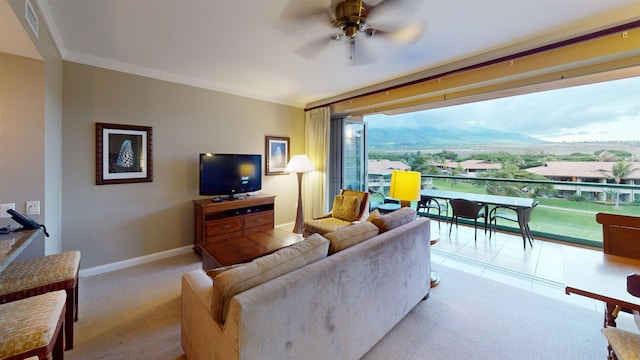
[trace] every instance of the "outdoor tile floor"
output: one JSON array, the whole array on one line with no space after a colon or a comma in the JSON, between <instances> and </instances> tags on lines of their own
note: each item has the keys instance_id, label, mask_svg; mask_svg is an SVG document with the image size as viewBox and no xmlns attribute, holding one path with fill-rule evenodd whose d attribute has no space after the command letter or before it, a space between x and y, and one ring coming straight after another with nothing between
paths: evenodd
<instances>
[{"instance_id":1,"label":"outdoor tile floor","mask_svg":"<svg viewBox=\"0 0 640 360\"><path fill-rule=\"evenodd\" d=\"M436 220L432 220L432 239L438 238L438 242L432 246L431 258L433 271L437 272L439 266L446 266L504 283L513 286L604 313L604 303L577 295L566 295L564 289L563 249L572 245L536 239L533 244L533 248L528 245L524 250L522 238L518 235L499 232L493 234L490 239L489 232L485 236L483 228L479 225L476 242L474 239L474 230L472 226L454 226L449 237L449 224L442 222L439 230ZM618 327L637 332L638 328L630 315L621 312L618 318ZM441 278L441 282L446 282L447 278ZM601 251L599 248L592 251Z\"/></svg>"}]
</instances>

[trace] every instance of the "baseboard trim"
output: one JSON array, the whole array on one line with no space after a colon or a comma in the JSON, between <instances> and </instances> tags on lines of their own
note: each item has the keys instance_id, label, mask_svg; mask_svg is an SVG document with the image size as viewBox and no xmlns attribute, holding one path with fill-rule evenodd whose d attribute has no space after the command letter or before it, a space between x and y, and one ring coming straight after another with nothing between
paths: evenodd
<instances>
[{"instance_id":1,"label":"baseboard trim","mask_svg":"<svg viewBox=\"0 0 640 360\"><path fill-rule=\"evenodd\" d=\"M183 254L194 251L192 245L183 247L160 252L139 257L125 260L81 270L79 272L79 277L88 277L122 269L155 261Z\"/></svg>"},{"instance_id":2,"label":"baseboard trim","mask_svg":"<svg viewBox=\"0 0 640 360\"><path fill-rule=\"evenodd\" d=\"M79 272L79 277L88 277L123 269L130 267L147 263L167 258L184 254L193 251L193 245L183 247L156 253L112 263L81 270ZM290 230L289 228L294 226L294 222L276 225L275 227Z\"/></svg>"}]
</instances>

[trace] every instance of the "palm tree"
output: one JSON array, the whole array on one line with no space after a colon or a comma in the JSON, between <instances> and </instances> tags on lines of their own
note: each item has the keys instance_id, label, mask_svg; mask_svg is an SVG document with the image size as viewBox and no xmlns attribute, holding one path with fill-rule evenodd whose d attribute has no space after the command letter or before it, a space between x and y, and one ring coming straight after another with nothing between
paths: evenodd
<instances>
[{"instance_id":1,"label":"palm tree","mask_svg":"<svg viewBox=\"0 0 640 360\"><path fill-rule=\"evenodd\" d=\"M616 184L620 184L623 179L628 176L632 173L638 169L633 167L634 163L627 161L623 160L615 163L612 168L611 175L604 172L603 173L608 179L613 180ZM614 208L619 206L619 199L620 195L619 193L619 189L615 189L616 196Z\"/></svg>"}]
</instances>

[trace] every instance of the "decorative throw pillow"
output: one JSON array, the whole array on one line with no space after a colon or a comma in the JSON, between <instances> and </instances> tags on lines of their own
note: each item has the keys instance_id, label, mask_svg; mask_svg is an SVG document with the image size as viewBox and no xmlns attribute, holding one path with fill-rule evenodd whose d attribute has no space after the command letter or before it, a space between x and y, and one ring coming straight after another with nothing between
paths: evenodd
<instances>
[{"instance_id":1,"label":"decorative throw pillow","mask_svg":"<svg viewBox=\"0 0 640 360\"><path fill-rule=\"evenodd\" d=\"M372 219L372 223L379 228L379 233L383 233L410 222L415 220L417 215L416 211L408 207L403 207L397 210L383 215L377 218Z\"/></svg>"},{"instance_id":2,"label":"decorative throw pillow","mask_svg":"<svg viewBox=\"0 0 640 360\"><path fill-rule=\"evenodd\" d=\"M361 200L355 196L350 196L338 195L334 197L334 201L332 211L332 217L351 222L357 220L359 215L360 211Z\"/></svg>"},{"instance_id":3,"label":"decorative throw pillow","mask_svg":"<svg viewBox=\"0 0 640 360\"><path fill-rule=\"evenodd\" d=\"M369 216L368 216L366 221L371 222L373 222L373 220L381 217L382 215L379 211L378 209L377 209L372 212L371 212Z\"/></svg>"},{"instance_id":4,"label":"decorative throw pillow","mask_svg":"<svg viewBox=\"0 0 640 360\"><path fill-rule=\"evenodd\" d=\"M216 276L213 286L213 295L211 307L211 313L214 320L221 324L225 321L229 308L230 301L233 296L286 273L327 256L329 241L318 234L313 234L307 238L295 244L254 260L241 266L222 272Z\"/></svg>"},{"instance_id":5,"label":"decorative throw pillow","mask_svg":"<svg viewBox=\"0 0 640 360\"><path fill-rule=\"evenodd\" d=\"M364 222L343 227L337 230L331 231L323 236L330 241L329 250L329 255L330 255L371 238L378 234L379 230L375 225L370 222Z\"/></svg>"}]
</instances>

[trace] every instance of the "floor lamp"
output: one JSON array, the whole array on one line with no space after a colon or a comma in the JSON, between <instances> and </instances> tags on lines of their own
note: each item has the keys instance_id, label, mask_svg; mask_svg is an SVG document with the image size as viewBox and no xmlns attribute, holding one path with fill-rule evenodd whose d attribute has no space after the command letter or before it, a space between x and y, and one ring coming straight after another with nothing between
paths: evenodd
<instances>
[{"instance_id":1,"label":"floor lamp","mask_svg":"<svg viewBox=\"0 0 640 360\"><path fill-rule=\"evenodd\" d=\"M411 201L420 201L421 179L421 173L419 172L394 170L392 173L390 191L390 197L400 200L401 207L410 206ZM439 284L439 275L435 272L432 271L430 275L430 284L432 288ZM430 244L434 244L437 240L430 240Z\"/></svg>"},{"instance_id":2,"label":"floor lamp","mask_svg":"<svg viewBox=\"0 0 640 360\"><path fill-rule=\"evenodd\" d=\"M293 173L297 173L298 183L298 197L296 221L294 227L293 232L297 234L302 234L303 230L303 222L302 189L302 177L305 172L315 171L315 168L308 157L303 154L301 155L294 155L289 162L285 168L285 172Z\"/></svg>"},{"instance_id":3,"label":"floor lamp","mask_svg":"<svg viewBox=\"0 0 640 360\"><path fill-rule=\"evenodd\" d=\"M401 207L405 207L410 206L411 201L420 201L421 179L421 173L413 171L404 171L396 170L392 172L390 191L390 197L399 200Z\"/></svg>"}]
</instances>

